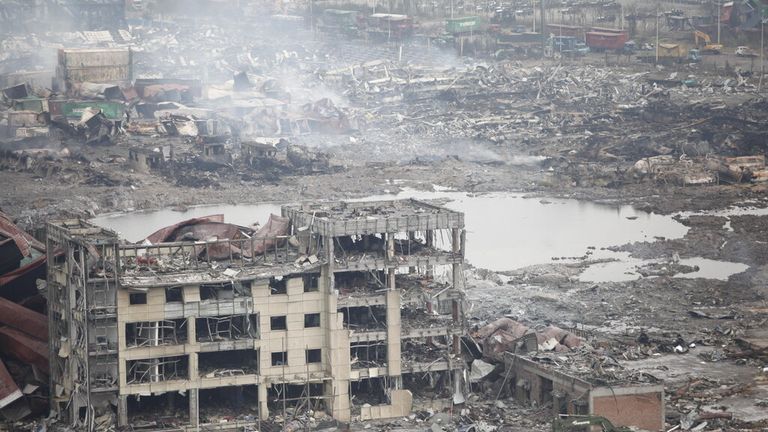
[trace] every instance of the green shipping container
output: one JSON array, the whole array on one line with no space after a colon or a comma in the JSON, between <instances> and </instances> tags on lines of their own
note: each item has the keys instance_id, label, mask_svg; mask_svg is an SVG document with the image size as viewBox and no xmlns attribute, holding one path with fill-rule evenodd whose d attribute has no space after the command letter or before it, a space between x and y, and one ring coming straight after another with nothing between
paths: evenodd
<instances>
[{"instance_id":1,"label":"green shipping container","mask_svg":"<svg viewBox=\"0 0 768 432\"><path fill-rule=\"evenodd\" d=\"M62 116L68 119L79 119L86 108L93 108L100 109L105 116L111 120L122 120L125 112L125 107L123 103L111 101L50 101L51 116L58 117Z\"/></svg>"},{"instance_id":2,"label":"green shipping container","mask_svg":"<svg viewBox=\"0 0 768 432\"><path fill-rule=\"evenodd\" d=\"M46 99L36 98L25 98L23 99L17 99L13 101L14 110L19 111L28 111L43 112L48 111L48 105Z\"/></svg>"},{"instance_id":3,"label":"green shipping container","mask_svg":"<svg viewBox=\"0 0 768 432\"><path fill-rule=\"evenodd\" d=\"M481 17L473 16L471 17L448 19L446 22L446 30L448 33L455 34L475 32L479 32L483 30L483 21Z\"/></svg>"}]
</instances>

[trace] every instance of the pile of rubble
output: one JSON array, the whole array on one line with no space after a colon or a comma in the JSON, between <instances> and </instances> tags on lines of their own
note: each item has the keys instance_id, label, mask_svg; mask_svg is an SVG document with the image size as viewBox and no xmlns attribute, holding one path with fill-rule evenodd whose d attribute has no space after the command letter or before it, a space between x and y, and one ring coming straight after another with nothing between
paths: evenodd
<instances>
[{"instance_id":1,"label":"pile of rubble","mask_svg":"<svg viewBox=\"0 0 768 432\"><path fill-rule=\"evenodd\" d=\"M18 228L6 214L0 212L0 414L7 420L15 422L33 414L38 415L48 413L48 363L49 355L45 292L46 266L46 255L45 246L30 235Z\"/></svg>"},{"instance_id":2,"label":"pile of rubble","mask_svg":"<svg viewBox=\"0 0 768 432\"><path fill-rule=\"evenodd\" d=\"M269 75L311 58L277 50L267 43L234 50L200 50L196 44L220 43L235 47L233 35L214 25L203 30L183 25L176 32L163 27L140 26L119 33L123 38L105 37L98 41L65 38L70 49L52 43L50 49L36 50L38 58L16 58L32 43L43 45L52 40L61 41L65 34L52 32L32 41L11 38L3 42L9 49L0 61L0 87L4 88L0 108L0 144L16 154L4 154L7 165L46 177L71 169L79 171L70 158L72 153L93 155L96 149L77 151L82 146L128 146L130 151L98 150L119 155L108 163L127 166L137 172L159 171L186 186L219 186L216 174L229 175L237 165L237 174L230 180L273 181L286 174L318 174L340 169L331 165L329 154L299 145L288 145L287 139L311 134L340 134L357 130L357 120L331 99L303 94L301 88L286 90L286 83ZM203 85L199 75L201 63L184 60L186 56L198 58L206 53L212 55L206 63L216 67L207 69L205 76L216 83ZM119 185L123 181L104 174L89 182L82 179L94 176L87 173L71 180L88 184ZM56 71L18 72L21 64L48 64L57 59ZM147 77L134 79L135 73ZM254 151L253 143L262 147Z\"/></svg>"}]
</instances>

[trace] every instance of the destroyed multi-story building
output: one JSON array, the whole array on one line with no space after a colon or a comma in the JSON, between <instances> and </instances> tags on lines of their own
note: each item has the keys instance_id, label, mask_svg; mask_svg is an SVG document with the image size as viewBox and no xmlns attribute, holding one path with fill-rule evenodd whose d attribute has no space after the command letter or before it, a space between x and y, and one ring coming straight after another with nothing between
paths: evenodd
<instances>
[{"instance_id":1,"label":"destroyed multi-story building","mask_svg":"<svg viewBox=\"0 0 768 432\"><path fill-rule=\"evenodd\" d=\"M81 220L52 221L47 230L49 315L52 409L76 427L91 430L115 411L117 425L195 427L210 424L241 427L290 410L324 410L339 422L405 416L412 408L412 389L424 382L440 382L448 396L463 387L459 337L463 332L463 267L465 238L463 214L419 200L317 203L286 206L253 236L208 235L202 240L126 243L115 233Z\"/></svg>"}]
</instances>

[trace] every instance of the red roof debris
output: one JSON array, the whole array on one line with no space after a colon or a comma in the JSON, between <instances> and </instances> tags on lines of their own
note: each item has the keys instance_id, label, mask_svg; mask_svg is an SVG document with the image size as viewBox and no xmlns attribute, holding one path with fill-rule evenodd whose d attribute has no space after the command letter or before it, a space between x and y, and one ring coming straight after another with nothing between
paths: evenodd
<instances>
[{"instance_id":1,"label":"red roof debris","mask_svg":"<svg viewBox=\"0 0 768 432\"><path fill-rule=\"evenodd\" d=\"M0 297L0 323L21 331L42 341L47 341L48 337L48 328L46 316L15 303L4 298Z\"/></svg>"}]
</instances>

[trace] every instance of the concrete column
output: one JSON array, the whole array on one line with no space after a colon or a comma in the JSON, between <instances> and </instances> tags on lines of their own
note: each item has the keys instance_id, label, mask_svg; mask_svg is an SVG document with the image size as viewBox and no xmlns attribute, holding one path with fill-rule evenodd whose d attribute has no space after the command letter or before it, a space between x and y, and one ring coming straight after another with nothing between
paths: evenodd
<instances>
[{"instance_id":1,"label":"concrete column","mask_svg":"<svg viewBox=\"0 0 768 432\"><path fill-rule=\"evenodd\" d=\"M386 293L386 300L387 340L387 353L388 375L392 377L401 375L401 321L400 298L400 293L395 284L395 269L389 269L388 280L388 285L389 289Z\"/></svg>"},{"instance_id":2,"label":"concrete column","mask_svg":"<svg viewBox=\"0 0 768 432\"><path fill-rule=\"evenodd\" d=\"M128 426L128 414L127 401L128 395L120 395L118 397L117 418L119 427L124 427Z\"/></svg>"},{"instance_id":3,"label":"concrete column","mask_svg":"<svg viewBox=\"0 0 768 432\"><path fill-rule=\"evenodd\" d=\"M349 390L349 380L337 379L326 383L325 388L325 396L330 397L326 400L330 401L331 414L334 419L343 423L348 423L351 419L351 412Z\"/></svg>"},{"instance_id":4,"label":"concrete column","mask_svg":"<svg viewBox=\"0 0 768 432\"><path fill-rule=\"evenodd\" d=\"M188 379L192 380L196 380L199 375L198 366L198 353L190 353L189 356Z\"/></svg>"},{"instance_id":5,"label":"concrete column","mask_svg":"<svg viewBox=\"0 0 768 432\"><path fill-rule=\"evenodd\" d=\"M189 420L191 426L197 428L199 425L199 389L188 389L189 411ZM172 394L174 398L176 394Z\"/></svg>"},{"instance_id":6,"label":"concrete column","mask_svg":"<svg viewBox=\"0 0 768 432\"><path fill-rule=\"evenodd\" d=\"M456 255L462 255L463 239L464 239L463 234L458 228L452 228L452 252ZM462 263L454 263L452 266L452 281L453 289L459 289L462 285L463 267ZM458 300L452 300L452 316L454 324L461 323L463 319L461 308L461 306ZM460 354L460 337L457 335L453 335L453 354Z\"/></svg>"},{"instance_id":7,"label":"concrete column","mask_svg":"<svg viewBox=\"0 0 768 432\"><path fill-rule=\"evenodd\" d=\"M335 253L334 250L335 245L334 244L334 238L329 236L327 237L323 237L323 241L325 245L327 265L332 269L333 268L334 258Z\"/></svg>"},{"instance_id":8,"label":"concrete column","mask_svg":"<svg viewBox=\"0 0 768 432\"><path fill-rule=\"evenodd\" d=\"M324 355L323 362L326 372L334 377L334 367L337 363L334 356L328 357L332 350L340 348L340 332L344 331L343 324L338 324L341 320L337 308L337 296L335 293L335 278L333 270L333 240L326 237L325 242L328 247L327 264L322 267L320 273L320 292L323 297L323 316L322 324L325 328L324 335L323 351ZM349 351L349 346L344 347Z\"/></svg>"},{"instance_id":9,"label":"concrete column","mask_svg":"<svg viewBox=\"0 0 768 432\"><path fill-rule=\"evenodd\" d=\"M411 243L415 242L416 238L416 233L413 231L409 231L408 234L409 243L409 247L408 251L410 252L410 249L412 245ZM417 273L417 268L415 267L409 267L409 274L413 274Z\"/></svg>"},{"instance_id":10,"label":"concrete column","mask_svg":"<svg viewBox=\"0 0 768 432\"><path fill-rule=\"evenodd\" d=\"M349 331L342 328L342 319L341 314L338 314L338 325L339 329L333 332L336 336L337 345L330 349L331 355L331 369L330 373L332 380L326 382L325 391L331 414L335 419L341 422L348 422L351 417L349 386L351 369L350 348L349 339L348 335Z\"/></svg>"},{"instance_id":11,"label":"concrete column","mask_svg":"<svg viewBox=\"0 0 768 432\"><path fill-rule=\"evenodd\" d=\"M188 317L186 324L187 330L187 344L191 344L195 345L198 344L196 337L196 317Z\"/></svg>"},{"instance_id":12,"label":"concrete column","mask_svg":"<svg viewBox=\"0 0 768 432\"><path fill-rule=\"evenodd\" d=\"M325 298L324 305L325 309L327 328L325 332L325 342L323 348L323 362L325 366L326 373L331 377L331 381L326 381L324 388L324 395L328 397L327 402L331 416L339 422L349 422L351 418L349 384L351 365L350 354L349 331L343 328L343 315L337 311L337 297L335 293L334 261L333 242L332 238L326 238L327 252L327 263L320 272L324 287L321 291ZM263 394L263 411L266 411L266 388ZM267 418L262 413L262 419ZM260 400L262 395L260 390Z\"/></svg>"},{"instance_id":13,"label":"concrete column","mask_svg":"<svg viewBox=\"0 0 768 432\"><path fill-rule=\"evenodd\" d=\"M431 316L433 313L433 305L432 301L428 300L426 303L426 308L427 314ZM432 336L427 336L426 341L427 345L432 345L433 341L433 340Z\"/></svg>"},{"instance_id":14,"label":"concrete column","mask_svg":"<svg viewBox=\"0 0 768 432\"><path fill-rule=\"evenodd\" d=\"M543 401L542 386L542 378L536 375L533 375L530 380L531 384L530 394L529 397L531 402L536 402L536 406L540 406Z\"/></svg>"},{"instance_id":15,"label":"concrete column","mask_svg":"<svg viewBox=\"0 0 768 432\"><path fill-rule=\"evenodd\" d=\"M395 249L394 234L390 234L386 235L386 257L389 261L395 257Z\"/></svg>"},{"instance_id":16,"label":"concrete column","mask_svg":"<svg viewBox=\"0 0 768 432\"><path fill-rule=\"evenodd\" d=\"M452 300L452 316L454 324L459 323L461 318L460 313L460 305L458 300ZM453 353L458 355L460 352L460 336L455 334L453 336Z\"/></svg>"},{"instance_id":17,"label":"concrete column","mask_svg":"<svg viewBox=\"0 0 768 432\"><path fill-rule=\"evenodd\" d=\"M452 252L458 255L461 251L461 234L459 229L457 228L453 228L451 233L452 245Z\"/></svg>"},{"instance_id":18,"label":"concrete column","mask_svg":"<svg viewBox=\"0 0 768 432\"><path fill-rule=\"evenodd\" d=\"M269 417L268 400L267 391L268 389L266 384L258 385L258 393L259 415L261 420L267 420Z\"/></svg>"},{"instance_id":19,"label":"concrete column","mask_svg":"<svg viewBox=\"0 0 768 432\"><path fill-rule=\"evenodd\" d=\"M427 230L425 234L426 240L426 245L429 249L434 247L434 230ZM432 265L427 265L426 272L426 276L431 278L434 277L434 269Z\"/></svg>"}]
</instances>

